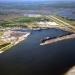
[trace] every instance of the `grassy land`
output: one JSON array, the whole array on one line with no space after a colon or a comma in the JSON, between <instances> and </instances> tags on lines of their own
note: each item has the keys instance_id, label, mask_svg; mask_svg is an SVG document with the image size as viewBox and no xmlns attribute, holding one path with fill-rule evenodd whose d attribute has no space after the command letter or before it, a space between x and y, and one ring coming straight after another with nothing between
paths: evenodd
<instances>
[{"instance_id":1,"label":"grassy land","mask_svg":"<svg viewBox=\"0 0 75 75\"><path fill-rule=\"evenodd\" d=\"M17 17L12 19L0 20L0 26L5 27L38 27L38 24L37 26L36 22L43 21L49 21L49 19L45 17L33 17L23 16L19 16L21 17Z\"/></svg>"}]
</instances>

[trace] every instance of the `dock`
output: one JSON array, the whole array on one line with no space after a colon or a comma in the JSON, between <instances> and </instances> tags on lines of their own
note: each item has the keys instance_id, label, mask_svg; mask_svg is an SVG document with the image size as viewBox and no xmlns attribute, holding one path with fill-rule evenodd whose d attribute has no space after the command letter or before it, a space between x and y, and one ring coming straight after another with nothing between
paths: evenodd
<instances>
[{"instance_id":1,"label":"dock","mask_svg":"<svg viewBox=\"0 0 75 75\"><path fill-rule=\"evenodd\" d=\"M54 43L60 41L70 39L75 38L75 33L73 34L72 34L60 37L55 38L48 40L47 39L44 43L40 43L40 45L45 45Z\"/></svg>"}]
</instances>

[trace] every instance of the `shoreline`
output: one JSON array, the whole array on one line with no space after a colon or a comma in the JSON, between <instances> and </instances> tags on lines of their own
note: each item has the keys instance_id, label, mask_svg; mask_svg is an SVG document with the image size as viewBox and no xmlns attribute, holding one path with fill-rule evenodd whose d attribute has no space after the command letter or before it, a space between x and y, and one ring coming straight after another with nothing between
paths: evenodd
<instances>
[{"instance_id":1,"label":"shoreline","mask_svg":"<svg viewBox=\"0 0 75 75\"><path fill-rule=\"evenodd\" d=\"M27 32L26 34L19 37L19 39L14 42L12 42L8 45L4 47L3 46L0 50L0 54L4 52L10 48L16 45L27 38L30 34L30 32Z\"/></svg>"},{"instance_id":2,"label":"shoreline","mask_svg":"<svg viewBox=\"0 0 75 75\"><path fill-rule=\"evenodd\" d=\"M51 43L58 42L58 41L66 40L67 39L75 38L75 34L70 34L73 35L73 36L68 37L70 35L62 36L62 37L55 38L50 40L47 40L44 43L40 43L40 45L52 44ZM16 40L11 42L12 46L10 48L18 44L19 43L24 40L31 34L31 31L30 32L27 32L27 31L22 36L16 37ZM20 30L23 29L24 30L24 29L29 29L34 31L40 31L44 29L50 29L46 27L41 28L41 27L33 28L32 29L29 28L13 28L13 30L21 29ZM9 50L9 47L8 46L6 46L0 49L0 53L3 53L4 51L7 50L7 49L4 48L7 48L8 47ZM11 28L9 30L12 30ZM67 36L67 38L65 38ZM17 34L17 31L16 31ZM60 29L60 28L59 28ZM63 30L63 29L62 29ZM4 49L4 50L3 50Z\"/></svg>"},{"instance_id":3,"label":"shoreline","mask_svg":"<svg viewBox=\"0 0 75 75\"><path fill-rule=\"evenodd\" d=\"M70 39L75 38L75 33L73 34L72 34L60 37L55 38L48 40L47 39L44 43L40 43L40 45L46 45L54 43L59 41L66 40Z\"/></svg>"},{"instance_id":4,"label":"shoreline","mask_svg":"<svg viewBox=\"0 0 75 75\"><path fill-rule=\"evenodd\" d=\"M27 38L30 34L30 32L26 32L28 33L20 37L19 38L13 45L14 45L14 46Z\"/></svg>"}]
</instances>

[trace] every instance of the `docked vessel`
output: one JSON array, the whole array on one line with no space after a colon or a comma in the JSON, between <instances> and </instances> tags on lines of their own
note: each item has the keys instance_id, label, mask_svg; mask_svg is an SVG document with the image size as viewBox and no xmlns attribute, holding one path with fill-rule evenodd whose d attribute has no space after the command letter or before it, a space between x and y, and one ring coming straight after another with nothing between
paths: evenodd
<instances>
[{"instance_id":1,"label":"docked vessel","mask_svg":"<svg viewBox=\"0 0 75 75\"><path fill-rule=\"evenodd\" d=\"M41 43L43 43L48 40L56 38L57 37L46 37L42 39L41 38Z\"/></svg>"}]
</instances>

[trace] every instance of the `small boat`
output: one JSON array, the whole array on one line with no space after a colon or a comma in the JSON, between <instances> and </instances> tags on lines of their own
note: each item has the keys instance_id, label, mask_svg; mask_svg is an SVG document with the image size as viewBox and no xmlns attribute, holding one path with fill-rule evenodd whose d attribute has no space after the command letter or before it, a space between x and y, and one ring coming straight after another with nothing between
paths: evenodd
<instances>
[{"instance_id":1,"label":"small boat","mask_svg":"<svg viewBox=\"0 0 75 75\"><path fill-rule=\"evenodd\" d=\"M42 29L40 28L33 28L33 30L40 31Z\"/></svg>"},{"instance_id":2,"label":"small boat","mask_svg":"<svg viewBox=\"0 0 75 75\"><path fill-rule=\"evenodd\" d=\"M48 40L54 39L58 37L55 36L53 37L46 37L40 41L43 43Z\"/></svg>"},{"instance_id":3,"label":"small boat","mask_svg":"<svg viewBox=\"0 0 75 75\"><path fill-rule=\"evenodd\" d=\"M43 43L48 40L53 39L50 37L46 37L40 41Z\"/></svg>"}]
</instances>

